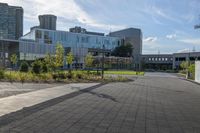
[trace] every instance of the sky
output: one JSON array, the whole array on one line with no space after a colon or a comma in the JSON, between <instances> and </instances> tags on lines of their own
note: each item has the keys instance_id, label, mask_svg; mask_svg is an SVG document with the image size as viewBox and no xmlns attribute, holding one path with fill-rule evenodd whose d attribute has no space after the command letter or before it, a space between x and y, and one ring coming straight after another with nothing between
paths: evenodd
<instances>
[{"instance_id":1,"label":"sky","mask_svg":"<svg viewBox=\"0 0 200 133\"><path fill-rule=\"evenodd\" d=\"M94 31L103 32L107 34L110 32L119 30L125 28L133 27L134 28L141 28L143 35L143 54L155 54L159 53L168 54L177 52L200 51L200 29L194 29L194 25L200 24L200 0L0 0L0 2L8 3L9 5L20 6L24 7L24 34L28 32L31 27L39 24L38 15L45 14L53 14L58 17L57 22L57 30L63 30L68 31L69 28L76 26L80 26L87 29L89 31Z\"/></svg>"}]
</instances>

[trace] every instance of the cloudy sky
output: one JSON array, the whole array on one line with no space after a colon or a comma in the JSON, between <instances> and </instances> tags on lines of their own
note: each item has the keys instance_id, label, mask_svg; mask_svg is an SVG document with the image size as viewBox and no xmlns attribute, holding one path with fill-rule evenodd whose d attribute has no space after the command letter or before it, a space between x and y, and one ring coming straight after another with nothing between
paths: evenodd
<instances>
[{"instance_id":1,"label":"cloudy sky","mask_svg":"<svg viewBox=\"0 0 200 133\"><path fill-rule=\"evenodd\" d=\"M132 27L141 28L143 33L143 53L147 54L156 53L160 52L161 53L167 53L180 52L192 50L200 51L200 30L194 30L194 25L200 23L200 0L0 0L0 2L8 3L11 5L22 6L24 9L24 33L28 32L30 27L38 24L38 20L37 16L41 14L53 14L58 16L57 25L57 29L62 30L67 30L71 27L73 27L76 25L84 27L92 31L97 31L107 33L111 31L115 31L123 28Z\"/></svg>"}]
</instances>

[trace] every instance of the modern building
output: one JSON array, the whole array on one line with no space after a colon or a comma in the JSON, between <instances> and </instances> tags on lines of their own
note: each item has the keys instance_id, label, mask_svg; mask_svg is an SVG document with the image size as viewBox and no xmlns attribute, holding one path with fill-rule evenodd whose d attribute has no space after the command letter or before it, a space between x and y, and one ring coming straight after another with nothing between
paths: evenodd
<instances>
[{"instance_id":1,"label":"modern building","mask_svg":"<svg viewBox=\"0 0 200 133\"><path fill-rule=\"evenodd\" d=\"M39 28L44 29L52 30L56 30L56 25L57 17L54 15L47 14L45 15L39 15L38 19L39 17L39 21L40 23Z\"/></svg>"},{"instance_id":2,"label":"modern building","mask_svg":"<svg viewBox=\"0 0 200 133\"><path fill-rule=\"evenodd\" d=\"M171 70L173 65L173 55L171 54L147 54L149 55L145 54L147 55L142 55L141 61L142 67L142 69L149 70Z\"/></svg>"},{"instance_id":3,"label":"modern building","mask_svg":"<svg viewBox=\"0 0 200 133\"><path fill-rule=\"evenodd\" d=\"M142 69L146 69L163 70L172 70L172 69L176 70L180 69L180 65L183 61L187 61L192 64L193 63L198 60L199 62L200 58L200 52L187 52L185 53L181 53L165 54L156 54L142 55Z\"/></svg>"},{"instance_id":4,"label":"modern building","mask_svg":"<svg viewBox=\"0 0 200 133\"><path fill-rule=\"evenodd\" d=\"M200 52L187 52L185 53L174 53L173 56L173 69L179 69L180 65L183 61L189 61L189 63L193 63L198 60L200 60Z\"/></svg>"},{"instance_id":5,"label":"modern building","mask_svg":"<svg viewBox=\"0 0 200 133\"><path fill-rule=\"evenodd\" d=\"M0 3L0 39L9 39L16 40L23 35L23 9L22 7L10 6L8 4L4 3Z\"/></svg>"},{"instance_id":6,"label":"modern building","mask_svg":"<svg viewBox=\"0 0 200 133\"><path fill-rule=\"evenodd\" d=\"M34 28L28 33L19 39L19 54L20 60L27 60L32 61L36 59L37 58L43 58L47 53L54 54L55 54L55 48L57 43L58 43L62 44L65 50L65 56L70 51L72 52L75 58L74 64L76 62L76 66L83 67L84 67L84 57L89 53L90 53L95 56L98 56L103 54L104 52L105 56L109 56L111 52L116 46L120 45L121 39L117 37L103 36L87 34L80 33L76 33L65 31L51 30L36 28Z\"/></svg>"},{"instance_id":7,"label":"modern building","mask_svg":"<svg viewBox=\"0 0 200 133\"><path fill-rule=\"evenodd\" d=\"M9 66L9 59L10 55L17 52L18 51L19 43L18 39L23 35L23 9L22 7L10 6L8 4L4 3L0 3L0 67L4 67Z\"/></svg>"},{"instance_id":8,"label":"modern building","mask_svg":"<svg viewBox=\"0 0 200 133\"><path fill-rule=\"evenodd\" d=\"M133 48L133 50L132 54L134 66L135 70L140 70L141 68L141 63L142 47L142 31L140 29L134 28L127 28L129 29L125 29L109 33L109 36L116 37L120 38L121 39L123 44L127 44L128 43L132 44Z\"/></svg>"}]
</instances>

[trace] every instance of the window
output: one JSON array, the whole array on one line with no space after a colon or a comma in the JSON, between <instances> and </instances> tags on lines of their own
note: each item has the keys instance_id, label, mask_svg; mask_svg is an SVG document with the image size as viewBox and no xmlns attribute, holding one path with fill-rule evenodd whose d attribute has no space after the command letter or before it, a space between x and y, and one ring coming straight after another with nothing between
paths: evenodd
<instances>
[{"instance_id":1,"label":"window","mask_svg":"<svg viewBox=\"0 0 200 133\"><path fill-rule=\"evenodd\" d=\"M36 38L40 38L38 39L42 38L42 34L40 30L36 30L36 34L35 32L36 36Z\"/></svg>"},{"instance_id":2,"label":"window","mask_svg":"<svg viewBox=\"0 0 200 133\"><path fill-rule=\"evenodd\" d=\"M165 61L168 61L168 58L165 58Z\"/></svg>"}]
</instances>

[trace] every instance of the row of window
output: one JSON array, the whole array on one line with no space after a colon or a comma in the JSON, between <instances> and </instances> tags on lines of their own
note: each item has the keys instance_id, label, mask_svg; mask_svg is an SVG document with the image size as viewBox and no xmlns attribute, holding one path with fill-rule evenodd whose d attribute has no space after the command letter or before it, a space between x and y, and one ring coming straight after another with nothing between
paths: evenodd
<instances>
[{"instance_id":1,"label":"row of window","mask_svg":"<svg viewBox=\"0 0 200 133\"><path fill-rule=\"evenodd\" d=\"M167 58L161 57L163 58L151 57L153 58L148 58L148 61L167 61L171 60L172 62L173 58Z\"/></svg>"},{"instance_id":2,"label":"row of window","mask_svg":"<svg viewBox=\"0 0 200 133\"><path fill-rule=\"evenodd\" d=\"M107 45L106 47L110 49L114 48L118 45L120 44L119 39L115 38L107 37L97 36L93 36L82 34L77 34L66 32L55 32L36 30L35 33L36 40L38 40L38 42L42 42L41 41L46 44L55 44L57 42L61 42L65 44L69 43L72 44L77 44L81 43L84 44L88 44L88 48L89 47L94 47L98 45L101 45L101 48L103 44ZM89 46L90 45L96 45L94 46ZM32 34L31 32L30 34Z\"/></svg>"},{"instance_id":3,"label":"row of window","mask_svg":"<svg viewBox=\"0 0 200 133\"><path fill-rule=\"evenodd\" d=\"M186 57L177 57L176 56L175 61L186 61ZM190 57L190 59L189 57L190 61L200 60L200 57Z\"/></svg>"}]
</instances>

